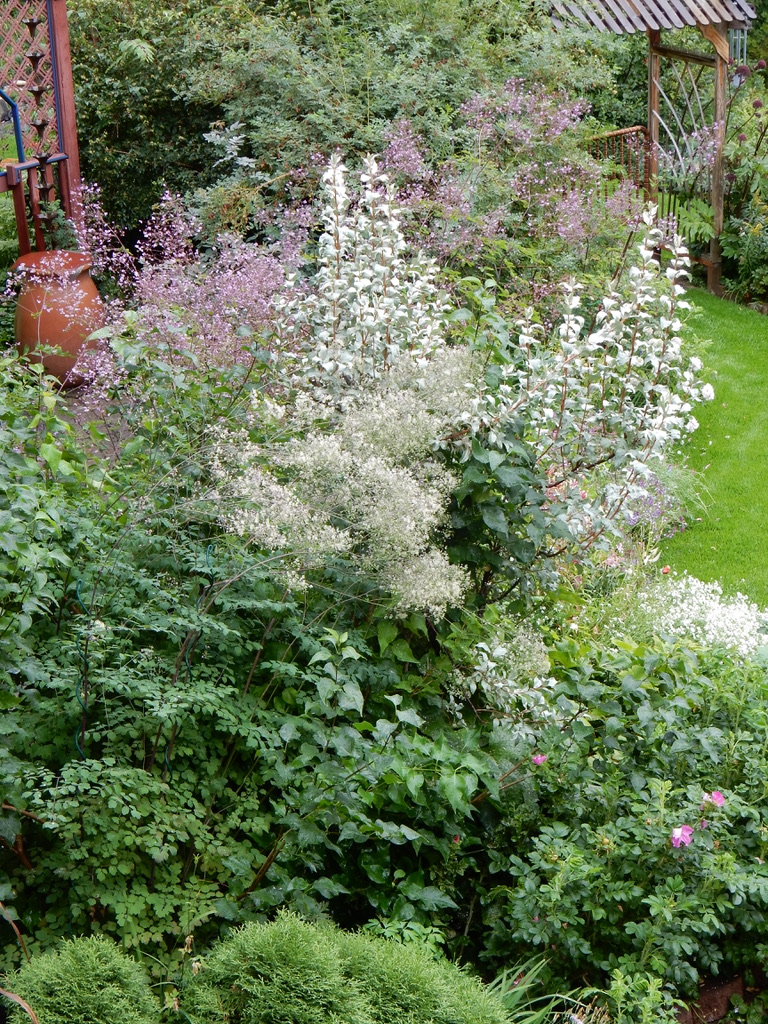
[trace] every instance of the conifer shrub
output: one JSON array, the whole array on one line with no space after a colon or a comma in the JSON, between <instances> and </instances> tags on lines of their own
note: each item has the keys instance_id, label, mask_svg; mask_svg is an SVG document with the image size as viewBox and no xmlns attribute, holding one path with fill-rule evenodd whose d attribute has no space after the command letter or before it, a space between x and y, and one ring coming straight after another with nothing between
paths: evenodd
<instances>
[{"instance_id":1,"label":"conifer shrub","mask_svg":"<svg viewBox=\"0 0 768 1024\"><path fill-rule=\"evenodd\" d=\"M462 971L448 960L435 960L425 947L414 944L400 944L392 940L371 936L338 932L336 938L345 973L368 997L372 1021L376 1024L389 1024L396 1021L400 1024L500 1024L509 1020L499 998L484 988L478 980Z\"/></svg>"},{"instance_id":2,"label":"conifer shrub","mask_svg":"<svg viewBox=\"0 0 768 1024\"><path fill-rule=\"evenodd\" d=\"M404 946L383 938L346 934L330 925L310 925L289 914L281 914L273 924L248 924L214 947L189 985L181 1006L185 1017L192 1024L325 1024L466 1024L503 1024L509 1019L500 1001L450 962L436 962L426 949Z\"/></svg>"},{"instance_id":3,"label":"conifer shrub","mask_svg":"<svg viewBox=\"0 0 768 1024\"><path fill-rule=\"evenodd\" d=\"M40 1024L157 1024L160 1018L160 1007L151 990L143 968L108 938L98 936L66 940L58 949L45 951L6 977L3 987L21 996L33 1009ZM27 1024L28 1018L19 1006L10 1007L10 1020L17 1024Z\"/></svg>"}]
</instances>

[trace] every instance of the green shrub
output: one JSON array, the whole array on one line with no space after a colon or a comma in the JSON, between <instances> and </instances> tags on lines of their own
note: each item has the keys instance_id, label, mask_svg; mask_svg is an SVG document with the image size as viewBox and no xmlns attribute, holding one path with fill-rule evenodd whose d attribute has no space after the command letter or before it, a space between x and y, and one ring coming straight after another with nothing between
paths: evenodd
<instances>
[{"instance_id":1,"label":"green shrub","mask_svg":"<svg viewBox=\"0 0 768 1024\"><path fill-rule=\"evenodd\" d=\"M482 988L479 983L448 962L436 962L426 950L398 944L382 938L346 934L330 926L310 925L289 914L281 914L273 924L249 924L219 944L206 960L187 991L181 1008L192 1024L282 1024L289 1021L293 1024L388 1024L500 1024L508 1019L500 1001Z\"/></svg>"},{"instance_id":2,"label":"green shrub","mask_svg":"<svg viewBox=\"0 0 768 1024\"><path fill-rule=\"evenodd\" d=\"M491 1024L507 1020L507 1016L499 999L481 987L477 981L446 960L436 960L422 947L415 944L405 945L389 940L357 934L338 933L337 940L347 975L368 994L372 1019L377 1024L387 1024L391 1021L406 1024Z\"/></svg>"},{"instance_id":3,"label":"green shrub","mask_svg":"<svg viewBox=\"0 0 768 1024\"><path fill-rule=\"evenodd\" d=\"M110 940L102 937L92 937L66 941L56 950L50 950L34 958L6 979L5 987L22 997L36 1013L40 1024L152 1024L159 1020L159 1005L150 991L143 969ZM27 1020L22 1010L15 1006L11 1010L11 1021Z\"/></svg>"},{"instance_id":4,"label":"green shrub","mask_svg":"<svg viewBox=\"0 0 768 1024\"><path fill-rule=\"evenodd\" d=\"M147 217L165 189L182 190L210 179L209 163L203 153L202 135L221 113L207 102L185 102L178 95L185 76L179 53L191 20L209 6L197 0L181 0L173 4L155 4L142 0L126 4L116 0L77 0L68 7L82 165L86 178L100 184L110 216L123 227L135 227L139 220Z\"/></svg>"},{"instance_id":5,"label":"green shrub","mask_svg":"<svg viewBox=\"0 0 768 1024\"><path fill-rule=\"evenodd\" d=\"M364 997L356 987L349 984L342 967L332 931L302 923L294 916L282 915L273 925L249 924L218 945L213 954L204 961L204 966L190 990L185 1009L190 1020L206 1024L213 1024L218 1021L247 1024L269 1024L286 1021L296 1024L323 1024L328 1021L350 1024L371 1024Z\"/></svg>"},{"instance_id":6,"label":"green shrub","mask_svg":"<svg viewBox=\"0 0 768 1024\"><path fill-rule=\"evenodd\" d=\"M672 645L657 639L643 646L621 641L612 648L564 639L550 652L555 704L561 717L538 734L543 758L536 766L535 798L520 792L517 812L508 805L507 821L536 809L526 836L518 826L490 852L491 870L500 881L485 947L498 960L514 960L524 948L546 951L553 977L609 977L612 1012L617 1024L643 1019L638 990L659 1003L650 1019L661 1021L664 996L694 996L702 976L732 973L752 961L755 948L765 941L768 918L768 832L763 819L767 690L764 666L688 643Z\"/></svg>"}]
</instances>

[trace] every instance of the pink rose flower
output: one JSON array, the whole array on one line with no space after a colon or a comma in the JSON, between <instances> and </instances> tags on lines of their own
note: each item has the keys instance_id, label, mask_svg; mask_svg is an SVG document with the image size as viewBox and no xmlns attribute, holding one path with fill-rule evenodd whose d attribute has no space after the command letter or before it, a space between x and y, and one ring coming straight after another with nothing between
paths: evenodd
<instances>
[{"instance_id":1,"label":"pink rose flower","mask_svg":"<svg viewBox=\"0 0 768 1024\"><path fill-rule=\"evenodd\" d=\"M672 846L675 847L686 846L690 844L693 834L693 828L687 824L673 829L671 837Z\"/></svg>"},{"instance_id":2,"label":"pink rose flower","mask_svg":"<svg viewBox=\"0 0 768 1024\"><path fill-rule=\"evenodd\" d=\"M722 807L725 802L725 796L719 791L713 791L709 793L704 792L701 807L703 809L708 802L718 807Z\"/></svg>"},{"instance_id":3,"label":"pink rose flower","mask_svg":"<svg viewBox=\"0 0 768 1024\"><path fill-rule=\"evenodd\" d=\"M545 754L537 754L533 755L531 759L534 765L540 765L546 762L549 756Z\"/></svg>"}]
</instances>

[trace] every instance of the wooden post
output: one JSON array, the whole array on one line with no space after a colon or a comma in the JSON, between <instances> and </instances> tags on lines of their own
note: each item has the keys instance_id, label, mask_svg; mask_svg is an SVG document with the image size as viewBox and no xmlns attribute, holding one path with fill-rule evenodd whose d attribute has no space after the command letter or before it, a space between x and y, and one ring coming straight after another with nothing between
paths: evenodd
<instances>
[{"instance_id":1,"label":"wooden post","mask_svg":"<svg viewBox=\"0 0 768 1024\"><path fill-rule=\"evenodd\" d=\"M714 103L715 151L712 173L711 200L714 216L714 236L710 244L710 263L707 269L707 289L716 294L722 294L721 275L722 252L720 242L724 221L724 157L725 129L728 83L729 48L727 30L721 25L701 26L702 35L714 45L716 51L715 66Z\"/></svg>"},{"instance_id":2,"label":"wooden post","mask_svg":"<svg viewBox=\"0 0 768 1024\"><path fill-rule=\"evenodd\" d=\"M24 187L21 173L18 169L18 165L12 164L6 168L7 177L13 200L19 245L20 255L25 255L31 251L31 242L28 227Z\"/></svg>"},{"instance_id":3,"label":"wooden post","mask_svg":"<svg viewBox=\"0 0 768 1024\"><path fill-rule=\"evenodd\" d=\"M66 6L66 0L47 0L49 16L49 40L54 60L54 74L58 104L59 149L68 155L68 165L64 175L69 188L62 188L61 202L67 217L78 219L81 205L80 199L81 183L71 56Z\"/></svg>"},{"instance_id":4,"label":"wooden post","mask_svg":"<svg viewBox=\"0 0 768 1024\"><path fill-rule=\"evenodd\" d=\"M42 228L39 185L38 171L38 167L30 167L27 172L28 192L30 213L34 231L35 245L38 251L45 251L45 240Z\"/></svg>"},{"instance_id":5,"label":"wooden post","mask_svg":"<svg viewBox=\"0 0 768 1024\"><path fill-rule=\"evenodd\" d=\"M660 44L660 30L647 29L647 33L649 41L648 60L648 135L647 176L649 188L656 191L656 181L658 174L659 112L659 90L661 58L656 49Z\"/></svg>"}]
</instances>

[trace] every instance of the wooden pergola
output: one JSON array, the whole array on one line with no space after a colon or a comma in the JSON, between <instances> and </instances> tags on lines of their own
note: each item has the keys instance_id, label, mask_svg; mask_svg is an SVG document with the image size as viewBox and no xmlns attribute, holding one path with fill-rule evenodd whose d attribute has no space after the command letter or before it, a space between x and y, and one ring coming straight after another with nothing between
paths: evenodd
<instances>
[{"instance_id":1,"label":"wooden pergola","mask_svg":"<svg viewBox=\"0 0 768 1024\"><path fill-rule=\"evenodd\" d=\"M53 219L49 204L58 199L67 218L76 217L80 185L80 174L66 0L0 0L0 106L6 118L6 139L15 151L10 155L0 151L0 192L12 193L21 255L46 248L45 227Z\"/></svg>"},{"instance_id":2,"label":"wooden pergola","mask_svg":"<svg viewBox=\"0 0 768 1024\"><path fill-rule=\"evenodd\" d=\"M676 113L662 84L662 61L682 62L686 70L683 75L676 73L681 93L694 121L698 112L704 121L704 107L698 87L699 76L704 68L714 71L713 96L709 125L714 135L714 151L710 179L710 195L714 216L714 234L708 259L702 260L706 265L708 289L720 291L721 253L719 239L723 227L724 185L723 153L729 84L728 70L734 56L743 63L746 55L745 45L732 54L733 37L742 40L756 12L746 0L551 0L555 24L584 27L618 34L644 32L648 38L648 142L645 177L653 191L658 175L661 131L672 139L676 125L682 133L684 118ZM661 42L661 31L687 28L695 28L714 49L714 54L665 46ZM661 101L666 102L671 111L665 119L662 115ZM692 86L686 94L685 84Z\"/></svg>"}]
</instances>

